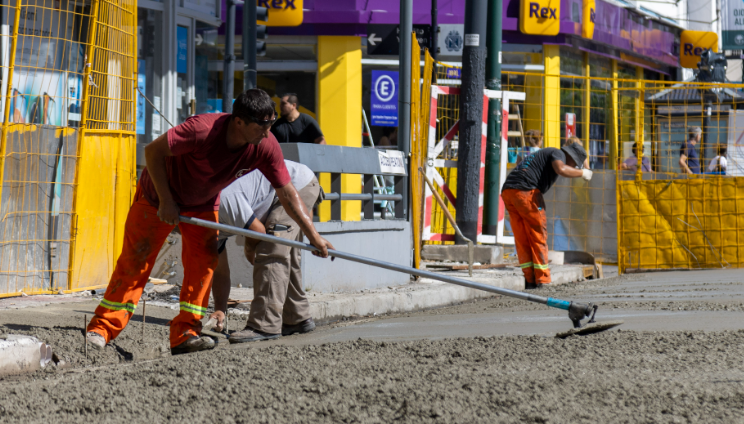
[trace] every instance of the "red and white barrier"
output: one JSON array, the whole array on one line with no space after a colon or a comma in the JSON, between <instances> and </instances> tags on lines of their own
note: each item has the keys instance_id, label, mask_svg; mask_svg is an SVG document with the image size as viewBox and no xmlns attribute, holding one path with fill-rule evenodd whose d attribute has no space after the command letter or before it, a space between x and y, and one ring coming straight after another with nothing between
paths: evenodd
<instances>
[{"instance_id":1,"label":"red and white barrier","mask_svg":"<svg viewBox=\"0 0 744 424\"><path fill-rule=\"evenodd\" d=\"M438 95L460 95L460 88L454 87L432 85L430 105L430 127L427 150L426 175L437 184L450 202L456 207L456 199L436 168L457 168L457 161L446 160L437 158L449 145L459 130L459 122L455 123L441 140L436 141L437 109ZM478 242L489 244L501 243L514 244L513 237L503 237L504 217L504 203L499 196L498 232L499 236L483 235L482 231L485 179L485 167L487 140L488 102L490 98L502 98L502 116L507 118L503 121L508 123L508 99L525 100L525 93L484 90L483 103L482 126L479 183L479 207L477 228ZM423 240L438 241L454 241L454 235L446 234L432 233L431 227L433 204L433 194L426 184L425 189ZM502 125L502 138L500 188L506 178L507 137L508 125Z\"/></svg>"}]
</instances>

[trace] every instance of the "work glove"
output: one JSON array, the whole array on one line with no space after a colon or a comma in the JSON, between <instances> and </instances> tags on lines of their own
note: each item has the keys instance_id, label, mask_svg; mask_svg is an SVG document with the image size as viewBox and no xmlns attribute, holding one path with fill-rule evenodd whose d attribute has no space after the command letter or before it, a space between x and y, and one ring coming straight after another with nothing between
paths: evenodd
<instances>
[{"instance_id":1,"label":"work glove","mask_svg":"<svg viewBox=\"0 0 744 424\"><path fill-rule=\"evenodd\" d=\"M587 169L583 169L582 172L582 178L587 181L590 181L592 177L593 173L591 170Z\"/></svg>"}]
</instances>

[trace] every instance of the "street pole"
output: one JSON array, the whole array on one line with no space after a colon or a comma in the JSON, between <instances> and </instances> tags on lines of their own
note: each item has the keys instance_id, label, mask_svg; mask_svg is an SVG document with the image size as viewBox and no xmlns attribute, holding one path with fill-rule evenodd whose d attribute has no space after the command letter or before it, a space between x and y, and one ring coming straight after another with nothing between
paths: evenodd
<instances>
[{"instance_id":1,"label":"street pole","mask_svg":"<svg viewBox=\"0 0 744 424\"><path fill-rule=\"evenodd\" d=\"M458 154L457 203L457 223L466 238L477 241L477 227L479 207L480 172L483 104L483 90L485 85L486 35L488 0L465 0L465 39L462 60L462 80L460 100L460 130ZM458 236L455 244L466 244L465 240Z\"/></svg>"},{"instance_id":2,"label":"street pole","mask_svg":"<svg viewBox=\"0 0 744 424\"><path fill-rule=\"evenodd\" d=\"M410 84L411 80L412 18L412 0L400 0L399 49L399 108L398 147L404 154L406 158L410 158L410 117L411 89ZM407 179L402 179L400 184L404 184L405 189L399 190L396 189L396 193L400 193L404 196L402 202L396 202L396 209L403 208L403 216L407 217L408 213L409 193L409 189ZM412 170L408 175L412 175Z\"/></svg>"},{"instance_id":3,"label":"street pole","mask_svg":"<svg viewBox=\"0 0 744 424\"><path fill-rule=\"evenodd\" d=\"M257 5L255 0L246 0L243 5L243 14L242 31L243 37L242 48L242 52L244 64L243 69L243 90L249 90L257 87L257 36L256 32L257 28L257 13L256 9Z\"/></svg>"},{"instance_id":4,"label":"street pole","mask_svg":"<svg viewBox=\"0 0 744 424\"><path fill-rule=\"evenodd\" d=\"M227 23L225 45L224 65L223 74L223 93L222 107L223 113L231 113L234 88L235 36L236 2L233 0L227 0Z\"/></svg>"},{"instance_id":5,"label":"street pole","mask_svg":"<svg viewBox=\"0 0 744 424\"><path fill-rule=\"evenodd\" d=\"M433 59L437 61L438 49L437 47L438 43L438 4L437 0L431 0L431 46L430 53Z\"/></svg>"},{"instance_id":6,"label":"street pole","mask_svg":"<svg viewBox=\"0 0 744 424\"><path fill-rule=\"evenodd\" d=\"M499 203L500 157L502 116L501 115L501 99L490 99L488 106L488 124L485 172L483 233L495 235L498 221ZM501 90L501 56L502 34L502 0L490 0L488 7L487 49L488 49L486 65L486 88L493 90ZM505 121L508 125L508 115Z\"/></svg>"}]
</instances>

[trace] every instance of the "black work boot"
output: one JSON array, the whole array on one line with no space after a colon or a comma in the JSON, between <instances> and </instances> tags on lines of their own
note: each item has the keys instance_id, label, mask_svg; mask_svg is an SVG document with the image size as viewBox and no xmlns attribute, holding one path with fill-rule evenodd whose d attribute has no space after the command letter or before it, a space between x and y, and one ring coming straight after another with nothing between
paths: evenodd
<instances>
[{"instance_id":1,"label":"black work boot","mask_svg":"<svg viewBox=\"0 0 744 424\"><path fill-rule=\"evenodd\" d=\"M525 290L533 290L538 289L538 287L539 285L535 283L525 282Z\"/></svg>"},{"instance_id":2,"label":"black work boot","mask_svg":"<svg viewBox=\"0 0 744 424\"><path fill-rule=\"evenodd\" d=\"M294 325L283 325L282 330L282 335L287 336L299 333L300 334L308 333L313 331L316 327L314 322L312 318L306 320Z\"/></svg>"}]
</instances>

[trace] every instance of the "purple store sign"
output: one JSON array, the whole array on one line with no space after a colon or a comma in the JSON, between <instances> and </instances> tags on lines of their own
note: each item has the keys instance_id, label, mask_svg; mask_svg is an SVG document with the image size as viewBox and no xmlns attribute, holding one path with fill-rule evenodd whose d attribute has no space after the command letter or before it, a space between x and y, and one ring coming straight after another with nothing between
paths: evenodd
<instances>
[{"instance_id":1,"label":"purple store sign","mask_svg":"<svg viewBox=\"0 0 744 424\"><path fill-rule=\"evenodd\" d=\"M645 19L629 10L600 0L596 0L596 17L593 39L588 41L623 50L672 67L679 67L679 46L675 39L681 30L670 25ZM304 15L303 24L297 27L271 27L269 33L275 35L348 35L366 37L368 24L399 24L400 0L303 0ZM528 44L572 44L570 38L581 39L583 0L561 0L561 22L559 35L551 37L525 35L519 32L519 0L504 0L503 17L503 43ZM438 24L463 24L465 0L440 0L438 6ZM430 24L431 0L413 0L413 24ZM242 7L238 6L236 34L241 34ZM226 0L223 0L223 16L226 16ZM592 51L592 47L586 46L582 49ZM224 35L224 24L219 33Z\"/></svg>"}]
</instances>

